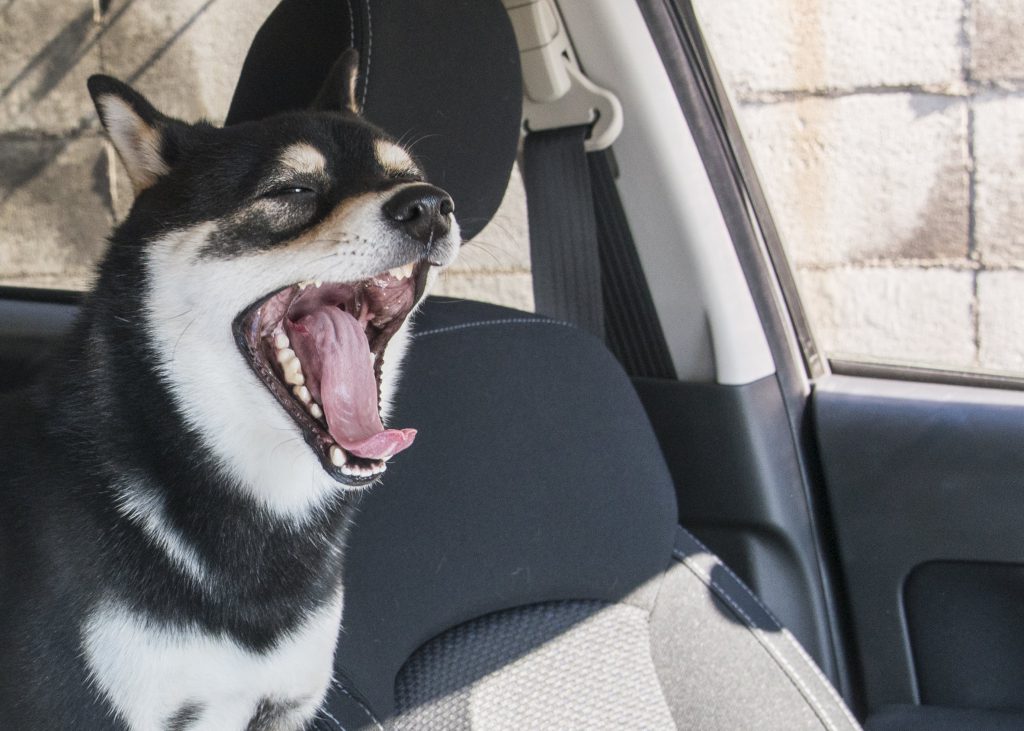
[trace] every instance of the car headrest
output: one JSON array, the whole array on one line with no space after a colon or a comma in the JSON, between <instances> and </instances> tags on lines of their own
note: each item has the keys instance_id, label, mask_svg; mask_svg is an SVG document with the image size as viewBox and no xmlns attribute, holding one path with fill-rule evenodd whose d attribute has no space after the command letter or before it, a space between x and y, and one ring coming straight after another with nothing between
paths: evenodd
<instances>
[{"instance_id":1,"label":"car headrest","mask_svg":"<svg viewBox=\"0 0 1024 731\"><path fill-rule=\"evenodd\" d=\"M472 238L489 221L501 202L516 155L521 117L522 87L518 50L509 17L499 0L284 0L265 21L247 55L225 124L261 119L276 113L309 108L335 61L346 48L355 47L360 53L360 74L356 92L366 119L408 144L431 180L453 196L464 239Z\"/></svg>"},{"instance_id":2,"label":"car headrest","mask_svg":"<svg viewBox=\"0 0 1024 731\"><path fill-rule=\"evenodd\" d=\"M341 720L350 699L359 693L366 707L385 717L392 709L395 676L411 654L434 635L483 615L513 607L559 600L619 601L664 570L670 561L676 523L675 493L659 445L629 378L598 339L572 326L498 306L431 298L418 316L390 422L419 429L415 444L391 462L381 484L362 494L346 553L344 614L336 658L336 677L347 686L328 697L329 712Z\"/></svg>"}]
</instances>

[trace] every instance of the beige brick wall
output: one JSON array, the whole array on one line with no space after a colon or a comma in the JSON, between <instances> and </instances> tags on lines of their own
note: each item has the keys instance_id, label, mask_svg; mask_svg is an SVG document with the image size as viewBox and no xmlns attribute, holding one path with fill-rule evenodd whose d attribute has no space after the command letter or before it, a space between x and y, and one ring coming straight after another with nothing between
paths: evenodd
<instances>
[{"instance_id":1,"label":"beige brick wall","mask_svg":"<svg viewBox=\"0 0 1024 731\"><path fill-rule=\"evenodd\" d=\"M794 266L815 332L828 354L957 368L1024 372L1024 180L1018 172L1024 162L1024 57L1018 40L1024 35L1024 2L1002 0L697 0L698 11L721 74L733 94L739 118Z\"/></svg>"},{"instance_id":2,"label":"beige brick wall","mask_svg":"<svg viewBox=\"0 0 1024 731\"><path fill-rule=\"evenodd\" d=\"M0 283L81 288L88 286L93 264L102 253L110 227L124 216L131 203L131 192L113 152L101 133L85 83L92 73L106 73L128 81L166 113L189 120L223 121L249 43L277 0L0 0ZM525 211L521 182L516 174L501 210L487 229L465 247L462 258L441 280L438 293L470 297L532 309Z\"/></svg>"}]
</instances>

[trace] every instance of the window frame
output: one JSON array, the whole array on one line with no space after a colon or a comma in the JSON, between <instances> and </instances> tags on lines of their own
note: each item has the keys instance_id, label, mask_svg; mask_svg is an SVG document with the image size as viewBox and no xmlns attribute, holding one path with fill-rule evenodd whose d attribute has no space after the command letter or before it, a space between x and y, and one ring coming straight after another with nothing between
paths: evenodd
<instances>
[{"instance_id":1,"label":"window frame","mask_svg":"<svg viewBox=\"0 0 1024 731\"><path fill-rule=\"evenodd\" d=\"M783 353L775 352L780 341L787 338L799 354L805 377L812 383L831 374L893 380L1024 391L1024 374L1019 375L892 363L828 355L815 339L784 244L728 95L707 44L691 0L639 0L649 24L672 22L685 56L672 72L680 103L691 124L728 225L741 262L761 314L777 364L788 362ZM774 313L762 305L774 299ZM690 75L676 83L680 70Z\"/></svg>"}]
</instances>

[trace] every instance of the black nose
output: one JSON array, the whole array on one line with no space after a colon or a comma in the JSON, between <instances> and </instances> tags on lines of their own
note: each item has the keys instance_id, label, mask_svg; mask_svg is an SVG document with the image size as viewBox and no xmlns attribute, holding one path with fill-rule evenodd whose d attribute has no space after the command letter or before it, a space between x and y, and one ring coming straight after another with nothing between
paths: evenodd
<instances>
[{"instance_id":1,"label":"black nose","mask_svg":"<svg viewBox=\"0 0 1024 731\"><path fill-rule=\"evenodd\" d=\"M450 196L440 188L424 183L405 186L383 205L384 214L404 229L409 235L427 245L448 233L451 227L451 215L454 210L454 204Z\"/></svg>"}]
</instances>

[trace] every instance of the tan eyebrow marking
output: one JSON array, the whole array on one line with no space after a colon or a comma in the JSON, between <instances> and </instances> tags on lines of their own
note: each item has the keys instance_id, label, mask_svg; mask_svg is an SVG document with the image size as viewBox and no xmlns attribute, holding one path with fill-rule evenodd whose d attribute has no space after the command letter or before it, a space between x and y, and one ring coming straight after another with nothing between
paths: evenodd
<instances>
[{"instance_id":1,"label":"tan eyebrow marking","mask_svg":"<svg viewBox=\"0 0 1024 731\"><path fill-rule=\"evenodd\" d=\"M313 146L307 143L295 143L286 148L278 158L281 165L297 173L324 174L327 162L325 156Z\"/></svg>"},{"instance_id":2,"label":"tan eyebrow marking","mask_svg":"<svg viewBox=\"0 0 1024 731\"><path fill-rule=\"evenodd\" d=\"M375 152L378 160L385 170L395 173L419 172L418 168L408 152L400 146L389 141L380 139L375 141Z\"/></svg>"}]
</instances>

